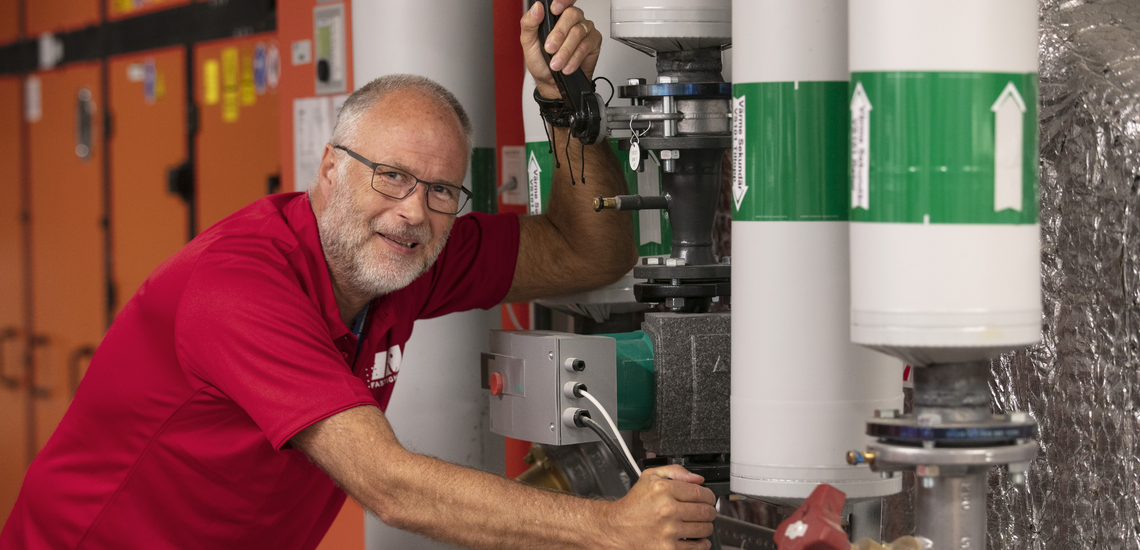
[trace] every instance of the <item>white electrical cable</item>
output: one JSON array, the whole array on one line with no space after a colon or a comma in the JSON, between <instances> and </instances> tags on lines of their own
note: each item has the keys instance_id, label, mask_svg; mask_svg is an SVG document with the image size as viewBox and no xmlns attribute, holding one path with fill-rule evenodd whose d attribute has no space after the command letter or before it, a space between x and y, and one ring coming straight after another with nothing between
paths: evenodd
<instances>
[{"instance_id":1,"label":"white electrical cable","mask_svg":"<svg viewBox=\"0 0 1140 550\"><path fill-rule=\"evenodd\" d=\"M642 473L615 424L606 410L597 399L592 396L588 391L583 390L579 390L581 394L591 402L602 414L612 431L615 438L618 442L634 470L635 470L639 477Z\"/></svg>"}]
</instances>

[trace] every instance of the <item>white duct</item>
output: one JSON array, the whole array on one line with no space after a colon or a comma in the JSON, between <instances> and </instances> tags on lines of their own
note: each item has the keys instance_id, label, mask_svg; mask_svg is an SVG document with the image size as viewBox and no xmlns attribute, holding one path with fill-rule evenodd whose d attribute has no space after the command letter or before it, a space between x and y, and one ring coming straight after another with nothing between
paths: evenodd
<instances>
[{"instance_id":1,"label":"white duct","mask_svg":"<svg viewBox=\"0 0 1140 550\"><path fill-rule=\"evenodd\" d=\"M478 366L479 353L486 350L488 330L500 328L499 313L496 309L489 311L477 310L416 322L412 338L407 342L399 379L387 410L387 417L402 444L410 450L471 467L503 473L503 438L490 433L486 397L481 389ZM392 73L412 73L432 78L454 93L466 109L474 127L476 148L495 148L494 119L492 5L491 0L443 0L432 2L409 0L362 1L352 1L354 81L360 86L379 76ZM366 516L366 547L371 550L444 549L448 546L387 526L371 515ZM464 185L471 187L471 170Z\"/></svg>"},{"instance_id":2,"label":"white duct","mask_svg":"<svg viewBox=\"0 0 1140 550\"><path fill-rule=\"evenodd\" d=\"M1038 341L1041 328L1040 250L1037 217L1037 2L1033 0L851 0L850 47L853 185L851 218L852 340L919 364L979 360Z\"/></svg>"},{"instance_id":3,"label":"white duct","mask_svg":"<svg viewBox=\"0 0 1140 550\"><path fill-rule=\"evenodd\" d=\"M778 503L805 499L818 483L830 483L855 501L893 494L901 489L901 479L885 479L865 466L848 466L844 452L866 447L865 420L877 409L902 409L902 365L896 359L851 344L849 332L847 185L847 2L843 0L737 0L733 2L734 154L733 288L731 418L731 490Z\"/></svg>"}]
</instances>

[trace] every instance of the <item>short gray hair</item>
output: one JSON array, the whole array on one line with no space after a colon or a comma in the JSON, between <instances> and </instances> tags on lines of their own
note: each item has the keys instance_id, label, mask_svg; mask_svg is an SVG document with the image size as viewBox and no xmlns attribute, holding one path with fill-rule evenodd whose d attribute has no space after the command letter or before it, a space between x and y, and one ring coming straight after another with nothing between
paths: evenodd
<instances>
[{"instance_id":1,"label":"short gray hair","mask_svg":"<svg viewBox=\"0 0 1140 550\"><path fill-rule=\"evenodd\" d=\"M392 74L377 78L354 92L349 96L340 110L330 143L352 148L357 146L356 139L360 132L362 122L366 113L389 94L404 90L412 90L451 108L458 118L467 144L467 151L469 156L473 148L473 131L469 117L457 98L447 89L433 80L419 75L407 74Z\"/></svg>"}]
</instances>

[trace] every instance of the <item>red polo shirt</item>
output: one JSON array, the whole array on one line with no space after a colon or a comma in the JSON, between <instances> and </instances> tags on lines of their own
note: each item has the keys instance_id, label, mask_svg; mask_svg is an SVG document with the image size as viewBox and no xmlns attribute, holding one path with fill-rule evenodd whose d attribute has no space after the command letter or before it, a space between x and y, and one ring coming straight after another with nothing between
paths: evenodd
<instances>
[{"instance_id":1,"label":"red polo shirt","mask_svg":"<svg viewBox=\"0 0 1140 550\"><path fill-rule=\"evenodd\" d=\"M465 215L456 220L447 245L433 268L406 288L375 300L370 307L358 356L357 339L340 319L311 207L304 194L282 194L261 199L207 230L155 271L123 309L100 346L66 416L29 469L18 500L0 538L0 549L67 548L99 549L232 548L314 549L346 499L345 494L300 451L284 447L292 436L317 421L358 405L387 406L414 320L467 309L492 307L505 297L513 277L520 235L516 216Z\"/></svg>"}]
</instances>

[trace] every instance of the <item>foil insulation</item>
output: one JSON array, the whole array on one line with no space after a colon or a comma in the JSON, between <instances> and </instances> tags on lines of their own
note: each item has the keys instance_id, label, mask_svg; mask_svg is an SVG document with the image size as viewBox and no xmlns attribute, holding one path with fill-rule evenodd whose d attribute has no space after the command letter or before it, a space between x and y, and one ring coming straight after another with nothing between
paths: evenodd
<instances>
[{"instance_id":1,"label":"foil insulation","mask_svg":"<svg viewBox=\"0 0 1140 550\"><path fill-rule=\"evenodd\" d=\"M1026 350L1006 354L993 361L991 385L994 412L1027 411L1039 422L1041 452L1030 469L1026 486L1015 486L1006 472L996 468L990 473L989 548L1074 549L1140 548L1140 252L1140 34L1140 1L1043 0L1041 7L1040 48L1040 185L1042 245L1043 321L1042 343Z\"/></svg>"}]
</instances>

